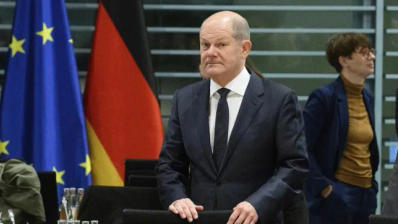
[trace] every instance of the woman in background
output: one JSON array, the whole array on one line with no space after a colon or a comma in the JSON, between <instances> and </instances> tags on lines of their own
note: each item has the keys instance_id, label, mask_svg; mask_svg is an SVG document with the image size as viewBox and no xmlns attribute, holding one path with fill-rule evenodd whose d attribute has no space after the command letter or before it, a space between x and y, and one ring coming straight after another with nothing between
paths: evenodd
<instances>
[{"instance_id":1,"label":"woman in background","mask_svg":"<svg viewBox=\"0 0 398 224\"><path fill-rule=\"evenodd\" d=\"M312 92L305 106L304 114L307 144L310 164L310 173L306 183L306 195L310 216L310 223L335 224L359 224L368 223L369 214L374 214L377 205L376 201L377 185L375 178L375 173L378 167L379 159L374 127L373 98L368 90L364 88L365 79L374 72L374 53L366 36L362 34L350 33L334 35L329 41L327 47L327 59L340 75L335 81L319 88Z\"/></svg>"}]
</instances>

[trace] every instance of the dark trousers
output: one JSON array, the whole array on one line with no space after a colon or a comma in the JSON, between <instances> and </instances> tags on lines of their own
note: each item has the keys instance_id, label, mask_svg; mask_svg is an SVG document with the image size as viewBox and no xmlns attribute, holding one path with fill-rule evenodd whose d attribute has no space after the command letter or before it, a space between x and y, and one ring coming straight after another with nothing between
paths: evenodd
<instances>
[{"instance_id":1,"label":"dark trousers","mask_svg":"<svg viewBox=\"0 0 398 224\"><path fill-rule=\"evenodd\" d=\"M320 201L318 208L310 208L310 224L365 224L369 223L369 215L374 213L377 206L376 192L371 188L363 188L354 186L337 181L337 182L333 184L333 191L327 198Z\"/></svg>"},{"instance_id":2,"label":"dark trousers","mask_svg":"<svg viewBox=\"0 0 398 224\"><path fill-rule=\"evenodd\" d=\"M308 224L308 211L304 194L303 192L291 198L291 200L287 203L283 210L283 224Z\"/></svg>"}]
</instances>

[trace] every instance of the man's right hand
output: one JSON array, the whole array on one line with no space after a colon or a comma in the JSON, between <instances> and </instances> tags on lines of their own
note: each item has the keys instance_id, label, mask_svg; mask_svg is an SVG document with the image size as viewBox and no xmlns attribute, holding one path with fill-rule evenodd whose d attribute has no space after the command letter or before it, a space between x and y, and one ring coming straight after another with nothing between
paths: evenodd
<instances>
[{"instance_id":1,"label":"man's right hand","mask_svg":"<svg viewBox=\"0 0 398 224\"><path fill-rule=\"evenodd\" d=\"M200 205L196 205L188 198L184 198L175 201L171 204L170 205L168 209L175 214L179 215L182 219L187 219L189 223L193 221L193 219L198 219L198 215L197 211L201 211L204 210L204 207Z\"/></svg>"}]
</instances>

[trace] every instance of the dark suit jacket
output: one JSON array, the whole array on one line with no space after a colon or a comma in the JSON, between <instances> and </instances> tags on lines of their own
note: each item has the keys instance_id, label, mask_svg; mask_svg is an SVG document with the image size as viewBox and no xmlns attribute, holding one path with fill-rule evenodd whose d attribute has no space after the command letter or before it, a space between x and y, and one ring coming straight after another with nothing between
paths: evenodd
<instances>
[{"instance_id":1,"label":"dark suit jacket","mask_svg":"<svg viewBox=\"0 0 398 224\"><path fill-rule=\"evenodd\" d=\"M302 114L294 92L288 88L265 79L261 79L252 74L229 140L228 147L224 161L218 173L212 159L212 155L209 137L209 80L200 81L177 91L173 98L171 115L165 140L159 157L158 176L157 176L161 202L166 207L176 200L187 197L191 198L193 202L211 210L220 210L231 209L240 202L245 200L249 202L255 207L260 219L264 223L274 219L277 213L282 207L285 199L299 193L302 188L303 180L306 175L308 166Z\"/></svg>"},{"instance_id":2,"label":"dark suit jacket","mask_svg":"<svg viewBox=\"0 0 398 224\"><path fill-rule=\"evenodd\" d=\"M306 104L304 112L305 127L307 143L308 154L310 162L310 171L306 186L306 196L310 209L317 206L321 199L320 192L330 184L336 181L334 176L341 158L345 146L348 129L348 109L345 91L340 77L333 82L317 89L311 94ZM374 175L378 167L379 157L375 134L369 147L373 178L372 185L377 193L377 184L374 179ZM373 110L374 106L372 97L368 90L364 88L362 92L364 101L372 127L374 133L374 115Z\"/></svg>"}]
</instances>

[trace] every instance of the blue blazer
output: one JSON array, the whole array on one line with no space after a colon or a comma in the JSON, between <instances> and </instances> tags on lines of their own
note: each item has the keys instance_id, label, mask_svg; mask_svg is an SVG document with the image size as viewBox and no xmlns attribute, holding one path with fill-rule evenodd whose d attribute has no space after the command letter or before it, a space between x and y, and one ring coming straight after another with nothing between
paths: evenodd
<instances>
[{"instance_id":1,"label":"blue blazer","mask_svg":"<svg viewBox=\"0 0 398 224\"><path fill-rule=\"evenodd\" d=\"M273 221L287 199L301 192L308 167L303 120L301 110L295 94L291 89L266 79L262 79L252 74L229 140L228 147L224 160L219 171L217 172L212 156L209 133L209 92L210 80L204 80L178 90L173 97L171 114L166 135L159 158L157 180L162 204L167 207L175 200L187 197L191 198L195 204L203 205L206 210L230 210L239 203L246 200L254 206L262 223L268 223Z\"/></svg>"},{"instance_id":2,"label":"blue blazer","mask_svg":"<svg viewBox=\"0 0 398 224\"><path fill-rule=\"evenodd\" d=\"M343 84L340 77L333 82L319 88L312 92L305 106L304 115L306 136L308 153L310 164L310 172L306 183L305 190L308 203L310 207L315 206L321 199L321 191L329 185L336 181L334 177L344 150L348 131L348 109L346 96ZM369 147L371 164L373 177L372 186L377 193L377 184L374 179L374 175L378 167L379 157L375 133L374 137ZM374 109L373 99L369 91L364 88L362 92L363 98L371 125L374 134L374 118L373 107Z\"/></svg>"}]
</instances>

